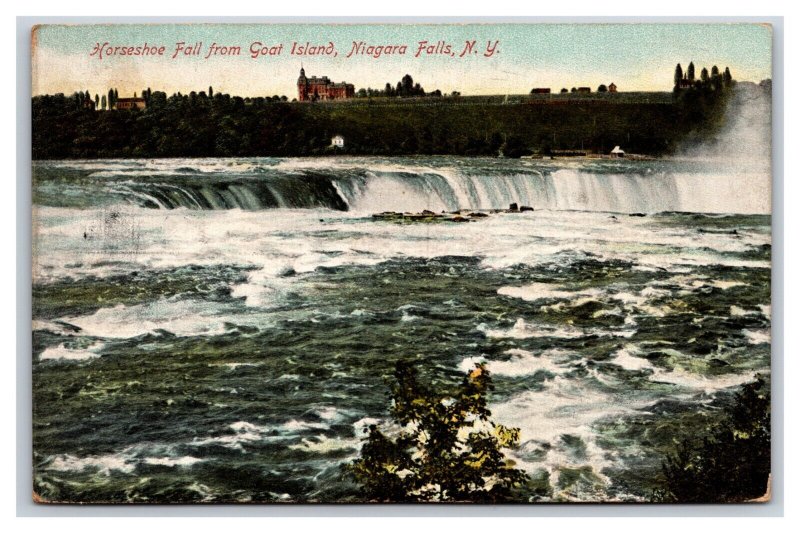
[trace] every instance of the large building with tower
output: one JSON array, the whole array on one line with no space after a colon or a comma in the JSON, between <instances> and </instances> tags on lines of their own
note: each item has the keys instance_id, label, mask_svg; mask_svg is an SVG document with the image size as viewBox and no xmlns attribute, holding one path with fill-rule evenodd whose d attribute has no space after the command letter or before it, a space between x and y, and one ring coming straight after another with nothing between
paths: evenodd
<instances>
[{"instance_id":1,"label":"large building with tower","mask_svg":"<svg viewBox=\"0 0 800 533\"><path fill-rule=\"evenodd\" d=\"M314 76L310 78L306 77L304 69L301 68L297 84L298 88L298 101L310 101L333 100L353 98L355 95L354 85L345 82L339 83L332 82L326 75L320 78Z\"/></svg>"}]
</instances>

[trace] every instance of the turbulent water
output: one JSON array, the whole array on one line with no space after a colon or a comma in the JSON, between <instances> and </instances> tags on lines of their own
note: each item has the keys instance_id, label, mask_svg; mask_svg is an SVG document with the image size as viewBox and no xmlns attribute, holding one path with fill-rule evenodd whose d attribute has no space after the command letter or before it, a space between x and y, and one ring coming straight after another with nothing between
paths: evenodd
<instances>
[{"instance_id":1,"label":"turbulent water","mask_svg":"<svg viewBox=\"0 0 800 533\"><path fill-rule=\"evenodd\" d=\"M730 166L715 160L610 161L606 160L556 161L442 158L155 160L40 162L34 164L33 362L35 490L46 500L109 502L217 501L357 501L360 493L341 467L357 456L365 426L386 421L390 377L397 359L414 359L424 378L445 387L478 361L486 361L496 386L489 403L494 420L521 429L521 446L510 454L532 477L525 500L647 501L657 486L661 461L682 436L701 433L716 420L737 386L770 369L770 232L769 170L749 161ZM477 222L421 224L372 220L373 212L505 208L512 202L536 208L532 213L496 213Z\"/></svg>"}]
</instances>

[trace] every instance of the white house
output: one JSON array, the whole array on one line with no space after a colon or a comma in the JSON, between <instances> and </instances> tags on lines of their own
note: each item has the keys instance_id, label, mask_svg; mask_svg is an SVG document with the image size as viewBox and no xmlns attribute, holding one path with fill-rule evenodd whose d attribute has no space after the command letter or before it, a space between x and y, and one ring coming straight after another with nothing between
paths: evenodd
<instances>
[{"instance_id":1,"label":"white house","mask_svg":"<svg viewBox=\"0 0 800 533\"><path fill-rule=\"evenodd\" d=\"M612 157L624 157L626 153L622 150L621 150L620 146L615 146L613 150L610 153Z\"/></svg>"},{"instance_id":2,"label":"white house","mask_svg":"<svg viewBox=\"0 0 800 533\"><path fill-rule=\"evenodd\" d=\"M336 135L332 137L331 142L331 146L332 146L340 148L344 148L345 144L344 137L340 135Z\"/></svg>"}]
</instances>

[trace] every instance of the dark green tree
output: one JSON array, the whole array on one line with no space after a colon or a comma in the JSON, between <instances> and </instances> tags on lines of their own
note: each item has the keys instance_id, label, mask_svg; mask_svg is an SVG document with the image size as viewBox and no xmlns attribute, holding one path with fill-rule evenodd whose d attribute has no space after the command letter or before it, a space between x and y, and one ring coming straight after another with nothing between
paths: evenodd
<instances>
[{"instance_id":1,"label":"dark green tree","mask_svg":"<svg viewBox=\"0 0 800 533\"><path fill-rule=\"evenodd\" d=\"M526 481L528 476L505 457L501 450L519 445L519 430L496 424L490 420L491 413L487 406L486 396L493 388L489 373L482 363L466 375L454 395L440 394L425 387L419 381L416 368L408 362L398 362L394 374L396 382L392 388L393 402L390 413L393 421L399 429L387 435L374 425L370 427L359 458L350 465L349 469L364 490L366 497L373 501L392 502L448 501L453 502L499 502L507 499L513 489Z\"/></svg>"},{"instance_id":2,"label":"dark green tree","mask_svg":"<svg viewBox=\"0 0 800 533\"><path fill-rule=\"evenodd\" d=\"M743 385L735 397L733 406L727 410L725 418L713 432L700 439L685 439L678 444L675 452L667 457L662 464L663 488L655 493L656 501L687 503L740 502L760 497L766 492L771 469L770 458L770 399L769 388L763 376L757 376L756 381Z\"/></svg>"},{"instance_id":3,"label":"dark green tree","mask_svg":"<svg viewBox=\"0 0 800 533\"><path fill-rule=\"evenodd\" d=\"M680 63L678 63L675 69L674 78L674 87L679 88L681 80L683 79L683 72Z\"/></svg>"},{"instance_id":4,"label":"dark green tree","mask_svg":"<svg viewBox=\"0 0 800 533\"><path fill-rule=\"evenodd\" d=\"M728 67L726 67L724 72L723 75L723 80L724 84L726 87L731 85L732 81L732 76Z\"/></svg>"},{"instance_id":5,"label":"dark green tree","mask_svg":"<svg viewBox=\"0 0 800 533\"><path fill-rule=\"evenodd\" d=\"M598 92L607 92L608 90L607 86L604 84L602 84L598 86Z\"/></svg>"},{"instance_id":6,"label":"dark green tree","mask_svg":"<svg viewBox=\"0 0 800 533\"><path fill-rule=\"evenodd\" d=\"M687 78L690 82L694 82L695 78L695 67L692 61L690 63L687 69Z\"/></svg>"},{"instance_id":7,"label":"dark green tree","mask_svg":"<svg viewBox=\"0 0 800 533\"><path fill-rule=\"evenodd\" d=\"M707 84L709 80L709 74L708 69L704 67L701 71L700 79L703 84Z\"/></svg>"}]
</instances>

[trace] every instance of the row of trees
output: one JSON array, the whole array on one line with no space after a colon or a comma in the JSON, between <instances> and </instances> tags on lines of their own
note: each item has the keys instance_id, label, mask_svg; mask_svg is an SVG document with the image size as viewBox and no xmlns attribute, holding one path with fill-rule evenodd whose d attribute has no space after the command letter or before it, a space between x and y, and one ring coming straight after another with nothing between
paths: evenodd
<instances>
[{"instance_id":1,"label":"row of trees","mask_svg":"<svg viewBox=\"0 0 800 533\"><path fill-rule=\"evenodd\" d=\"M569 90L566 88L562 88L560 91L561 94L572 93L577 93L579 88L573 87ZM608 86L602 84L598 86L597 91L598 92L604 93L609 91ZM535 88L531 90L530 94L534 94L538 91Z\"/></svg>"},{"instance_id":2,"label":"row of trees","mask_svg":"<svg viewBox=\"0 0 800 533\"><path fill-rule=\"evenodd\" d=\"M71 98L76 109L94 109L109 110L114 109L119 98L119 94L117 88L110 88L107 94L101 95L95 94L93 98L88 90L75 92ZM147 89L148 95L151 90ZM146 94L143 91L143 96ZM136 97L136 92L133 96Z\"/></svg>"},{"instance_id":3,"label":"row of trees","mask_svg":"<svg viewBox=\"0 0 800 533\"><path fill-rule=\"evenodd\" d=\"M709 88L718 90L732 86L735 82L727 66L722 74L717 66L713 65L710 72L706 67L703 67L698 78L696 77L695 66L691 61L684 73L680 63L677 64L674 74L674 89L676 90L691 88Z\"/></svg>"},{"instance_id":4,"label":"row of trees","mask_svg":"<svg viewBox=\"0 0 800 533\"><path fill-rule=\"evenodd\" d=\"M362 88L356 92L356 97L362 98L371 97L423 97L427 96L442 97L442 92L438 89L428 93L419 83L415 83L411 75L407 74L393 86L391 83L387 82L384 89Z\"/></svg>"},{"instance_id":5,"label":"row of trees","mask_svg":"<svg viewBox=\"0 0 800 533\"><path fill-rule=\"evenodd\" d=\"M685 142L699 142L712 139L723 123L729 90L683 90L675 93L675 98L658 103L633 99L611 105L590 100L566 106L531 106L522 101L501 106L488 106L480 99L458 101L458 106L448 104L419 106L353 105L310 106L290 103L285 96L244 98L215 91L211 86L207 91L171 94L147 88L140 93L147 104L146 109L117 109L118 91L112 88L105 96L105 109L116 109L110 113L95 112L95 99L103 109L102 98L90 99L87 91L68 96L61 94L33 97L33 159L56 159L110 157L219 157L242 156L305 156L329 154L332 136L339 134L346 138L344 152L356 155L434 155L498 156L515 157L535 153L546 155L552 151L578 149L605 152L622 142L628 152L658 155L676 150ZM407 78L405 88L412 89L417 85Z\"/></svg>"}]
</instances>

